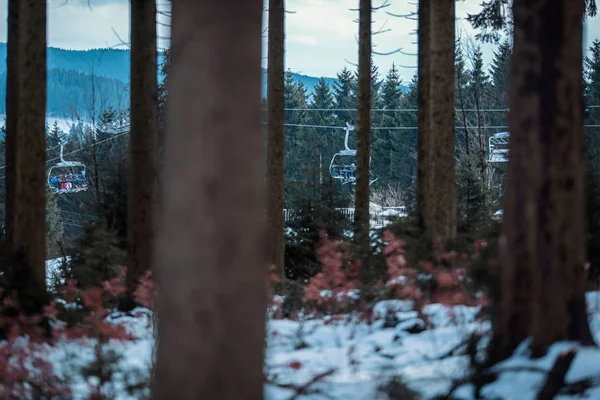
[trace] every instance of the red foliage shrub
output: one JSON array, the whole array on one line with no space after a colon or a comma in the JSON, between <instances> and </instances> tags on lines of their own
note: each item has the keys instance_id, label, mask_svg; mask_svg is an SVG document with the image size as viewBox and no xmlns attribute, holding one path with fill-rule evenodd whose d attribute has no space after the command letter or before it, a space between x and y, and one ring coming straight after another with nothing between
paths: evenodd
<instances>
[{"instance_id":1,"label":"red foliage shrub","mask_svg":"<svg viewBox=\"0 0 600 400\"><path fill-rule=\"evenodd\" d=\"M43 315L27 316L18 311L20 306L13 300L6 297L0 307L0 326L6 333L6 340L0 343L0 398L37 399L41 398L56 399L70 398L72 394L65 382L54 370L53 365L47 359L48 351L61 340L74 341L85 339L95 339L97 344L95 348L96 357L102 357L101 346L111 340L125 341L133 339L123 325L111 323L107 320L109 313L105 304L106 300L124 293L123 279L125 270L121 276L102 283L101 287L95 287L84 290L79 289L76 281L70 281L59 288L59 299L46 306ZM69 326L57 320L58 309L64 306L66 300L68 308L75 303L83 307L84 313L80 323ZM139 292L141 302L149 299L148 294L154 293L148 276L141 281ZM45 320L50 323L50 338L46 336L41 324ZM102 398L100 387L92 387L93 398ZM9 317L8 309L17 310L16 315Z\"/></svg>"},{"instance_id":2,"label":"red foliage shrub","mask_svg":"<svg viewBox=\"0 0 600 400\"><path fill-rule=\"evenodd\" d=\"M317 257L322 265L322 271L310 279L304 290L305 293L304 298L305 303L314 305L322 311L327 311L331 314L335 314L347 305L352 291L358 287L358 273L359 263L354 263L348 264L343 255L339 247L339 241L330 239L327 235L325 231L321 231L321 243L317 250Z\"/></svg>"},{"instance_id":3,"label":"red foliage shrub","mask_svg":"<svg viewBox=\"0 0 600 400\"><path fill-rule=\"evenodd\" d=\"M401 239L397 238L389 231L385 231L383 236L384 244L383 253L386 258L387 272L388 278L386 283L379 282L378 286L384 289L383 295L388 298L414 301L414 308L426 322L423 310L427 304L439 303L449 307L460 305L478 306L487 304L487 298L483 293L472 294L468 284L467 271L470 262L479 258L479 250L486 246L486 241L476 241L470 254L459 255L453 251L444 251L437 239L434 243L434 256L429 260L423 261L420 266L409 266L406 257L405 242ZM316 251L323 270L311 278L304 288L304 304L331 316L348 311L351 296L357 292L359 264L346 259L340 248L340 242L329 238L322 231L320 245ZM367 315L368 310L364 310Z\"/></svg>"}]
</instances>

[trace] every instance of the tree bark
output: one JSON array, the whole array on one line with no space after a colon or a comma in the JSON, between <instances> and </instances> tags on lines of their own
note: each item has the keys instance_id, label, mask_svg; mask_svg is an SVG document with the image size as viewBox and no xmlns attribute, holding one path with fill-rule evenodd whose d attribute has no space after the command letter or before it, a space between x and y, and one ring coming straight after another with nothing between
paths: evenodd
<instances>
[{"instance_id":1,"label":"tree bark","mask_svg":"<svg viewBox=\"0 0 600 400\"><path fill-rule=\"evenodd\" d=\"M505 202L501 259L502 266L500 310L495 326L491 358L496 361L508 357L525 338L533 335L533 356L543 355L551 343L561 340L574 340L586 345L593 344L586 313L585 294L585 161L583 144L582 33L583 0L558 0L538 5L522 0L515 0L513 4L514 25L514 51L511 67L510 109L509 122L511 129L510 155Z\"/></svg>"},{"instance_id":2,"label":"tree bark","mask_svg":"<svg viewBox=\"0 0 600 400\"><path fill-rule=\"evenodd\" d=\"M159 340L153 397L157 399L191 399L206 398L223 400L262 399L266 301L265 200L264 138L261 127L260 99L261 77L262 0L231 0L225 4L220 0L188 1L174 0L172 4L172 68L168 84L167 129L164 165L165 171L164 190L161 194L160 228L157 238L156 273L160 284L159 313Z\"/></svg>"},{"instance_id":3,"label":"tree bark","mask_svg":"<svg viewBox=\"0 0 600 400\"><path fill-rule=\"evenodd\" d=\"M431 133L430 96L430 42L431 36L430 27L431 23L430 6L430 0L419 0L418 13L418 89L418 123L417 154L418 158L417 181L417 208L419 225L425 232L433 229L434 202L433 187L434 168L433 161L433 137Z\"/></svg>"},{"instance_id":4,"label":"tree bark","mask_svg":"<svg viewBox=\"0 0 600 400\"><path fill-rule=\"evenodd\" d=\"M430 124L432 163L435 170L433 174L433 189L429 194L433 199L434 214L432 223L433 227L433 233L444 241L455 237L457 224L455 148L455 0L434 0L430 5L430 75L429 112L431 116Z\"/></svg>"},{"instance_id":5,"label":"tree bark","mask_svg":"<svg viewBox=\"0 0 600 400\"><path fill-rule=\"evenodd\" d=\"M369 186L370 168L370 152L372 85L371 64L372 47L371 32L372 6L371 0L360 0L359 17L359 50L357 114L356 139L356 159L357 163L355 195L355 233L361 267L364 273L368 270L368 260L370 249L370 219L369 200L370 190Z\"/></svg>"},{"instance_id":6,"label":"tree bark","mask_svg":"<svg viewBox=\"0 0 600 400\"><path fill-rule=\"evenodd\" d=\"M139 280L151 266L154 238L154 211L157 180L157 151L158 115L156 19L156 0L131 0L131 59L130 74L131 78L130 117L131 124L130 139L129 189L128 210L128 255L126 283L127 289L127 306L133 306L133 294L139 284Z\"/></svg>"},{"instance_id":7,"label":"tree bark","mask_svg":"<svg viewBox=\"0 0 600 400\"><path fill-rule=\"evenodd\" d=\"M45 264L46 254L46 181L45 172L46 150L46 35L46 2L34 0L18 0L18 40L16 40L16 49L17 55L16 88L10 84L11 91L16 90L16 96L9 99L17 101L16 128L13 145L14 187L12 237L9 241L12 248L15 272L13 277L19 299L24 311L32 313L40 312L47 299L46 294Z\"/></svg>"},{"instance_id":8,"label":"tree bark","mask_svg":"<svg viewBox=\"0 0 600 400\"><path fill-rule=\"evenodd\" d=\"M531 93L535 112L533 121L539 124L539 129L528 132L535 141L540 156L532 159L540 164L533 170L539 174L532 201L537 203L537 223L532 234L536 235L536 263L531 263L537 270L534 276L533 341L534 354L542 355L551 343L561 340L574 340L586 345L593 344L586 311L585 294L586 279L584 265L586 257L585 204L585 160L583 118L584 113L582 63L582 23L584 8L584 0L558 0L535 7L526 2L516 0L514 10L518 15L520 44L514 63L522 62L526 56L530 61L524 64L527 82L521 81L520 93Z\"/></svg>"},{"instance_id":9,"label":"tree bark","mask_svg":"<svg viewBox=\"0 0 600 400\"><path fill-rule=\"evenodd\" d=\"M5 190L6 194L5 207L5 222L6 236L9 248L14 237L15 196L16 194L15 188L16 176L15 143L17 135L18 95L18 87L17 83L18 75L18 28L19 16L18 14L19 4L18 0L9 0L8 5L7 34L7 73L6 106L5 166Z\"/></svg>"},{"instance_id":10,"label":"tree bark","mask_svg":"<svg viewBox=\"0 0 600 400\"><path fill-rule=\"evenodd\" d=\"M280 276L284 278L285 272L284 268L285 256L284 217L283 213L284 205L284 148L285 128L284 65L284 43L285 29L284 0L269 0L268 52L268 76L267 91L268 113L267 189L268 203L267 219L268 233L268 251L269 263L275 266Z\"/></svg>"}]
</instances>

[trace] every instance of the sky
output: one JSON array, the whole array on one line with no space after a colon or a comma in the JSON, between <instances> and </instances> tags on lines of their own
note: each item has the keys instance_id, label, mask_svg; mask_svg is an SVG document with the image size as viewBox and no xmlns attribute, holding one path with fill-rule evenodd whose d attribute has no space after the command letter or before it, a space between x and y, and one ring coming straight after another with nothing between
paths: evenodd
<instances>
[{"instance_id":1,"label":"sky","mask_svg":"<svg viewBox=\"0 0 600 400\"><path fill-rule=\"evenodd\" d=\"M286 31L286 68L305 75L334 77L345 65L354 70L358 53L357 35L358 31L358 12L350 10L358 7L358 0L286 0ZM129 36L129 0L57 0L56 0L48 0L48 46L70 49L84 49L110 47L124 48ZM375 55L374 60L383 76L388 71L392 63L398 65L403 81L408 82L416 72L417 50L415 30L417 26L416 20L391 16L387 13L404 15L416 12L416 0L388 0L390 6L373 12L373 32L386 30L373 36L374 51L385 53L402 50L391 55ZM467 14L479 12L481 0L457 0L457 36L464 39L467 55L478 43L474 38L475 33L465 18ZM168 46L168 18L159 14L159 49ZM6 42L6 26L7 0L0 0L0 41ZM589 43L600 36L600 17L589 21L586 28ZM491 62L495 45L481 44L487 66ZM168 10L168 0L157 0L159 12ZM381 5L386 0L373 0L373 7Z\"/></svg>"}]
</instances>

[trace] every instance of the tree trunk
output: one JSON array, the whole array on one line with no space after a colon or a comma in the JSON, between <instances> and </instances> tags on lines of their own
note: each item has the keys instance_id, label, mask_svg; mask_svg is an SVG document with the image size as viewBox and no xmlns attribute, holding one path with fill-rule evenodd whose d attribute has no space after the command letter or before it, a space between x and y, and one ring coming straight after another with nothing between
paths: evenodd
<instances>
[{"instance_id":1,"label":"tree trunk","mask_svg":"<svg viewBox=\"0 0 600 400\"><path fill-rule=\"evenodd\" d=\"M506 358L528 336L533 335L533 356L543 355L550 343L560 340L574 340L586 345L593 343L587 319L585 299L585 189L585 162L583 142L582 53L581 45L582 33L583 0L558 0L538 7L521 0L515 0L513 7L514 21L514 55L511 63L510 120L511 133L510 156L504 211L501 291L502 295L491 355L494 360Z\"/></svg>"},{"instance_id":2,"label":"tree trunk","mask_svg":"<svg viewBox=\"0 0 600 400\"><path fill-rule=\"evenodd\" d=\"M268 81L267 85L268 119L267 184L268 208L267 215L268 237L268 261L277 268L278 274L283 278L285 274L284 265L285 257L284 218L283 214L284 204L284 139L285 131L284 124L285 120L284 73L284 37L285 33L284 24L285 17L284 12L284 0L269 0L268 52Z\"/></svg>"},{"instance_id":3,"label":"tree trunk","mask_svg":"<svg viewBox=\"0 0 600 400\"><path fill-rule=\"evenodd\" d=\"M132 306L133 294L139 283L139 280L151 265L154 237L154 211L156 187L158 111L156 27L156 0L131 0L131 102L130 119L131 123L130 140L129 188L128 211L128 256L126 281L128 305Z\"/></svg>"},{"instance_id":4,"label":"tree trunk","mask_svg":"<svg viewBox=\"0 0 600 400\"><path fill-rule=\"evenodd\" d=\"M430 5L430 75L429 112L431 117L429 134L433 136L431 140L432 144L434 173L432 192L428 194L433 197L434 216L433 221L433 233L444 241L455 237L457 221L455 157L455 12L455 0L434 0Z\"/></svg>"},{"instance_id":5,"label":"tree trunk","mask_svg":"<svg viewBox=\"0 0 600 400\"><path fill-rule=\"evenodd\" d=\"M21 304L25 312L40 312L47 299L46 294L45 264L46 254L46 181L45 172L46 150L46 29L46 2L34 0L20 0L18 6L17 72L16 96L11 98L17 102L16 129L17 134L13 139L15 173L14 177L13 222L11 244L15 265L14 282L17 286L17 293ZM10 84L11 92L16 88Z\"/></svg>"},{"instance_id":6,"label":"tree trunk","mask_svg":"<svg viewBox=\"0 0 600 400\"><path fill-rule=\"evenodd\" d=\"M430 51L431 29L430 0L419 0L418 11L418 89L418 134L417 147L418 159L417 182L417 209L419 226L425 231L430 231L433 227L434 206L433 181L434 176L433 153L433 137L431 133L430 96Z\"/></svg>"},{"instance_id":7,"label":"tree trunk","mask_svg":"<svg viewBox=\"0 0 600 400\"><path fill-rule=\"evenodd\" d=\"M206 398L223 400L262 399L266 297L265 206L264 140L260 114L262 2L257 0L232 0L224 4L221 0L179 1L172 2L172 68L168 83L167 132L165 138L164 189L161 193L160 229L157 238L156 275L160 284L159 315L159 341L153 397L157 399L189 399Z\"/></svg>"},{"instance_id":8,"label":"tree trunk","mask_svg":"<svg viewBox=\"0 0 600 400\"><path fill-rule=\"evenodd\" d=\"M357 116L356 137L356 159L357 163L355 195L355 232L359 258L363 272L367 272L369 268L367 264L370 250L370 219L369 200L370 150L372 87L371 64L372 45L371 40L371 27L372 7L371 0L360 0L359 19L359 50Z\"/></svg>"},{"instance_id":9,"label":"tree trunk","mask_svg":"<svg viewBox=\"0 0 600 400\"><path fill-rule=\"evenodd\" d=\"M14 223L16 195L15 185L16 179L16 162L15 157L16 153L15 144L17 134L18 96L18 87L17 83L18 75L18 26L19 18L18 11L19 7L18 0L9 0L8 4L7 35L7 66L6 99L6 125L5 148L5 190L6 194L5 207L5 221L6 237L8 242L9 248L12 246L11 242L14 237Z\"/></svg>"}]
</instances>

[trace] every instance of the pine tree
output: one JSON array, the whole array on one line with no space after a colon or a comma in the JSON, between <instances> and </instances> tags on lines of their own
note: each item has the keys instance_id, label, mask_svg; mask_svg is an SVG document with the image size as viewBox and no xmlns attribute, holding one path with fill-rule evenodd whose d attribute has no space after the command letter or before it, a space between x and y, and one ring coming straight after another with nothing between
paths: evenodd
<instances>
[{"instance_id":1,"label":"pine tree","mask_svg":"<svg viewBox=\"0 0 600 400\"><path fill-rule=\"evenodd\" d=\"M508 96L510 64L512 53L512 47L509 41L506 40L500 44L496 52L494 52L494 58L492 62L490 74L491 82L492 86L490 90L492 95L490 97L494 100L493 107L496 108L508 108Z\"/></svg>"},{"instance_id":2,"label":"pine tree","mask_svg":"<svg viewBox=\"0 0 600 400\"><path fill-rule=\"evenodd\" d=\"M341 135L336 135L337 131L320 128L308 128L308 135L311 139L312 145L319 157L319 162L321 166L321 176L328 174L325 164L329 162L335 152L340 149L343 144L341 139ZM326 110L333 108L333 95L330 87L327 83L324 78L320 78L319 82L314 88L313 94L308 107L313 109ZM311 125L328 126L333 126L335 123L334 113L330 111L311 111L307 116L306 122ZM324 183L324 178L319 180Z\"/></svg>"},{"instance_id":3,"label":"pine tree","mask_svg":"<svg viewBox=\"0 0 600 400\"><path fill-rule=\"evenodd\" d=\"M587 253L590 264L590 277L596 281L600 275L600 172L600 128L588 125L585 129L585 141L587 165L586 171L587 175L587 184L586 197L588 248ZM585 71L585 99L586 105L600 105L600 40L595 40L590 47L591 56L584 59ZM589 116L586 121L590 125L600 125L600 108L589 108Z\"/></svg>"},{"instance_id":4,"label":"pine tree","mask_svg":"<svg viewBox=\"0 0 600 400\"><path fill-rule=\"evenodd\" d=\"M468 109L471 102L466 89L469 83L469 80L471 73L467 68L463 50L461 43L457 40L456 44L455 67L455 89L456 93L455 102L457 113L456 117L458 126L469 127L467 108ZM471 153L470 138L468 129L458 129L456 141L457 148L463 150L468 157Z\"/></svg>"},{"instance_id":5,"label":"pine tree","mask_svg":"<svg viewBox=\"0 0 600 400\"><path fill-rule=\"evenodd\" d=\"M371 69L371 80L372 102L372 107L376 108L380 106L381 96L380 90L383 83L383 80L380 79L378 66L375 64L372 56L370 61ZM355 81L355 84L358 80L358 66L354 73ZM355 91L358 89L355 87Z\"/></svg>"},{"instance_id":6,"label":"pine tree","mask_svg":"<svg viewBox=\"0 0 600 400\"><path fill-rule=\"evenodd\" d=\"M293 192L293 188L296 182L301 180L303 175L301 171L312 150L310 146L306 141L306 128L301 126L293 126L305 124L307 116L307 111L300 111L307 108L307 92L305 86L300 82L296 82L293 77L291 70L287 69L285 76L284 91L286 109L300 109L300 110L287 110L285 114L286 133L285 138L285 184L286 200Z\"/></svg>"},{"instance_id":7,"label":"pine tree","mask_svg":"<svg viewBox=\"0 0 600 400\"><path fill-rule=\"evenodd\" d=\"M341 71L337 73L337 78L333 86L334 106L337 109L348 109L352 111L336 111L336 124L343 127L346 123L355 124L356 120L356 112L357 102L356 77L346 66Z\"/></svg>"},{"instance_id":8,"label":"pine tree","mask_svg":"<svg viewBox=\"0 0 600 400\"><path fill-rule=\"evenodd\" d=\"M373 138L373 159L372 166L375 174L378 178L378 182L382 185L393 184L400 184L404 186L410 183L410 179L405 179L408 172L407 163L410 157L410 148L412 132L408 130L374 129ZM402 108L402 103L404 92L400 86L402 82L397 67L393 63L382 84L379 108L393 110ZM385 111L374 114L374 124L383 127L394 127L401 126L400 122L402 113L395 111Z\"/></svg>"},{"instance_id":9,"label":"pine tree","mask_svg":"<svg viewBox=\"0 0 600 400\"><path fill-rule=\"evenodd\" d=\"M47 253L49 258L54 258L60 255L60 244L64 231L64 226L60 214L60 209L58 202L57 195L52 191L48 189L46 194L47 198L46 213L47 237Z\"/></svg>"},{"instance_id":10,"label":"pine tree","mask_svg":"<svg viewBox=\"0 0 600 400\"><path fill-rule=\"evenodd\" d=\"M63 133L58 124L57 120L55 120L53 124L52 129L48 131L47 138L47 146L50 148L55 148L55 147L60 145L61 141L61 139L64 133Z\"/></svg>"}]
</instances>

